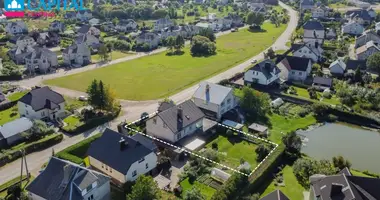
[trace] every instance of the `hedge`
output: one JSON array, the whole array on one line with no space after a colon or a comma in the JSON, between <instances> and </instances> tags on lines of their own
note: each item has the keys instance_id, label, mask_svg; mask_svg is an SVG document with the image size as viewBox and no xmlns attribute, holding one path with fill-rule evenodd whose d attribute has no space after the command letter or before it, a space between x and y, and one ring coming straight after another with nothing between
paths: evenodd
<instances>
[{"instance_id":1,"label":"hedge","mask_svg":"<svg viewBox=\"0 0 380 200\"><path fill-rule=\"evenodd\" d=\"M0 193L8 189L9 187L14 185L20 182L20 176L16 176L18 177L12 179L5 183L1 185L0 186ZM24 180L28 177L25 175L24 175L22 176L22 180Z\"/></svg>"},{"instance_id":2,"label":"hedge","mask_svg":"<svg viewBox=\"0 0 380 200\"><path fill-rule=\"evenodd\" d=\"M26 150L25 151L25 154L27 154L42 150L54 145L62 141L63 139L63 135L59 133L60 134L55 134L47 136L39 140L25 145L22 149ZM20 151L19 150L21 149L16 149L0 155L0 166L2 166L19 158L22 156Z\"/></svg>"},{"instance_id":3,"label":"hedge","mask_svg":"<svg viewBox=\"0 0 380 200\"><path fill-rule=\"evenodd\" d=\"M65 149L61 151L56 154L57 157L60 158L79 164L83 163L83 159L85 158L87 151L89 147L92 142L100 137L101 137L102 134L97 134L95 135L90 137L84 140Z\"/></svg>"}]
</instances>

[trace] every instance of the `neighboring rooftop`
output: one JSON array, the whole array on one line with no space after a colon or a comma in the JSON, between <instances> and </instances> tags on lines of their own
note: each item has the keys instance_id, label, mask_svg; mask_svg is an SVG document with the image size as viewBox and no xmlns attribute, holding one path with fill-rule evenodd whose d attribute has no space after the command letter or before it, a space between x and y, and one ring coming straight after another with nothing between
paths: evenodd
<instances>
[{"instance_id":1,"label":"neighboring rooftop","mask_svg":"<svg viewBox=\"0 0 380 200\"><path fill-rule=\"evenodd\" d=\"M19 101L25 104L32 106L33 110L37 111L45 108L50 109L54 109L59 107L59 104L64 102L65 100L62 95L52 90L47 86L39 88L36 88L32 90L23 96Z\"/></svg>"},{"instance_id":2,"label":"neighboring rooftop","mask_svg":"<svg viewBox=\"0 0 380 200\"><path fill-rule=\"evenodd\" d=\"M324 30L324 27L319 21L311 20L307 22L303 25L303 29L306 30Z\"/></svg>"},{"instance_id":3,"label":"neighboring rooftop","mask_svg":"<svg viewBox=\"0 0 380 200\"><path fill-rule=\"evenodd\" d=\"M216 84L209 82L205 82L205 81L200 83L198 88L195 92L193 96L195 98L196 98L209 102L219 105L228 95L232 90L232 88Z\"/></svg>"},{"instance_id":4,"label":"neighboring rooftop","mask_svg":"<svg viewBox=\"0 0 380 200\"><path fill-rule=\"evenodd\" d=\"M279 74L280 72L280 70L275 64L272 60L268 59L264 60L250 68L249 70L257 71L258 72L262 72L267 79L269 79L273 76L273 72L274 70L275 74Z\"/></svg>"},{"instance_id":5,"label":"neighboring rooftop","mask_svg":"<svg viewBox=\"0 0 380 200\"><path fill-rule=\"evenodd\" d=\"M16 119L1 126L0 127L0 138L4 138L6 139L18 134L26 131L30 129L33 125L32 121L27 118L23 117L22 118Z\"/></svg>"},{"instance_id":6,"label":"neighboring rooftop","mask_svg":"<svg viewBox=\"0 0 380 200\"><path fill-rule=\"evenodd\" d=\"M308 58L303 57L289 56L285 56L285 58L279 62L287 68L287 69L292 70L303 71L307 71L309 64L312 61Z\"/></svg>"},{"instance_id":7,"label":"neighboring rooftop","mask_svg":"<svg viewBox=\"0 0 380 200\"><path fill-rule=\"evenodd\" d=\"M280 190L278 189L272 192L260 199L261 200L289 200L289 198Z\"/></svg>"},{"instance_id":8,"label":"neighboring rooftop","mask_svg":"<svg viewBox=\"0 0 380 200\"><path fill-rule=\"evenodd\" d=\"M316 76L318 77L314 77L313 79L313 83L317 84L324 85L332 86L333 79L332 78L320 77Z\"/></svg>"}]
</instances>

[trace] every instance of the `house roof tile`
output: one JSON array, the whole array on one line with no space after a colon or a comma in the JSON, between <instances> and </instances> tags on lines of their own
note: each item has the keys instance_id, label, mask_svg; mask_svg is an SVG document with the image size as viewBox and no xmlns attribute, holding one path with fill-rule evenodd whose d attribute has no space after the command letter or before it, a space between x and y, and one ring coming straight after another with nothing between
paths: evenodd
<instances>
[{"instance_id":1,"label":"house roof tile","mask_svg":"<svg viewBox=\"0 0 380 200\"><path fill-rule=\"evenodd\" d=\"M44 108L53 109L58 108L59 104L64 102L65 101L62 95L50 89L49 87L45 86L46 87L37 88L32 90L23 96L19 101L25 104L32 106L33 110L37 111L42 109Z\"/></svg>"},{"instance_id":2,"label":"house roof tile","mask_svg":"<svg viewBox=\"0 0 380 200\"><path fill-rule=\"evenodd\" d=\"M311 20L307 22L303 25L303 29L306 30L324 30L324 27L319 21Z\"/></svg>"},{"instance_id":3,"label":"house roof tile","mask_svg":"<svg viewBox=\"0 0 380 200\"><path fill-rule=\"evenodd\" d=\"M228 95L232 90L232 88L227 87L216 84L209 82L205 82L205 81L200 83L198 88L195 92L193 96L193 97L209 102L213 103L218 105L222 103L222 102ZM206 88L209 87L208 92L206 92Z\"/></svg>"}]
</instances>

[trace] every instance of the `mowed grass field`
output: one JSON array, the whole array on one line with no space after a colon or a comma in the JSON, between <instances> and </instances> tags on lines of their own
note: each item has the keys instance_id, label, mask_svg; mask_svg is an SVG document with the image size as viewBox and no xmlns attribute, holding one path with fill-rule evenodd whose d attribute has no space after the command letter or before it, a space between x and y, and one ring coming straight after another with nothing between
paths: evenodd
<instances>
[{"instance_id":1,"label":"mowed grass field","mask_svg":"<svg viewBox=\"0 0 380 200\"><path fill-rule=\"evenodd\" d=\"M44 83L48 85L52 85L81 91L85 91L92 80L95 79L102 80L105 84L109 84L114 90L118 98L132 100L148 100L166 97L183 89L201 80L226 70L244 61L266 49L274 42L273 38L277 38L285 29L287 25L282 25L277 28L273 25L269 23L265 23L262 27L266 32L250 32L246 29L242 29L237 32L221 36L216 40L217 48L217 54L209 57L192 57L189 51L189 47L184 48L185 54L177 56L167 56L165 52L132 60L106 67L55 79L45 81Z\"/></svg>"}]
</instances>

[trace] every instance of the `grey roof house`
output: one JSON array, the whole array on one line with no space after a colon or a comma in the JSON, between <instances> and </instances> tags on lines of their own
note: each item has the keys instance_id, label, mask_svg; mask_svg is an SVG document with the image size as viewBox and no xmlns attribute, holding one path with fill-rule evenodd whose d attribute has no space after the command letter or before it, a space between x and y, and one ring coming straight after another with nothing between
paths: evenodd
<instances>
[{"instance_id":1,"label":"grey roof house","mask_svg":"<svg viewBox=\"0 0 380 200\"><path fill-rule=\"evenodd\" d=\"M110 185L110 177L93 170L88 169L84 167L65 160L59 159L55 157L51 157L46 167L39 176L36 177L25 189L28 193L29 199L35 200L39 199L56 200L111 200Z\"/></svg>"},{"instance_id":2,"label":"grey roof house","mask_svg":"<svg viewBox=\"0 0 380 200\"><path fill-rule=\"evenodd\" d=\"M188 100L178 105L173 106L165 110L160 112L155 116L146 121L146 130L147 134L170 142L174 143L189 135L191 135L198 131L202 130L203 124L204 114L197 106L192 100Z\"/></svg>"},{"instance_id":3,"label":"grey roof house","mask_svg":"<svg viewBox=\"0 0 380 200\"><path fill-rule=\"evenodd\" d=\"M278 82L280 73L281 72L280 70L272 60L268 59L267 59L255 65L245 72L244 77L244 82L246 85L255 84L266 85L270 85Z\"/></svg>"},{"instance_id":4,"label":"grey roof house","mask_svg":"<svg viewBox=\"0 0 380 200\"><path fill-rule=\"evenodd\" d=\"M10 146L14 144L18 141L22 139L22 133L27 131L32 128L33 124L32 121L27 118L23 117L16 119L1 126L0 127L0 147Z\"/></svg>"},{"instance_id":5,"label":"grey roof house","mask_svg":"<svg viewBox=\"0 0 380 200\"><path fill-rule=\"evenodd\" d=\"M333 79L331 78L323 77L319 77L317 76L313 78L313 81L312 86L320 90L330 89L333 85Z\"/></svg>"},{"instance_id":6,"label":"grey roof house","mask_svg":"<svg viewBox=\"0 0 380 200\"><path fill-rule=\"evenodd\" d=\"M113 182L118 184L136 180L140 175L148 173L156 167L157 163L156 146L151 139L137 133L132 136L126 136L114 131L110 129L106 129L100 138L92 142L87 152L89 159L90 165L94 168L112 177Z\"/></svg>"},{"instance_id":7,"label":"grey roof house","mask_svg":"<svg viewBox=\"0 0 380 200\"><path fill-rule=\"evenodd\" d=\"M280 190L278 189L268 194L259 200L291 200Z\"/></svg>"},{"instance_id":8,"label":"grey roof house","mask_svg":"<svg viewBox=\"0 0 380 200\"><path fill-rule=\"evenodd\" d=\"M280 78L286 81L305 81L308 76L310 75L312 67L311 59L303 57L290 56L286 56L285 58L280 61L277 65L277 66L281 71Z\"/></svg>"}]
</instances>

